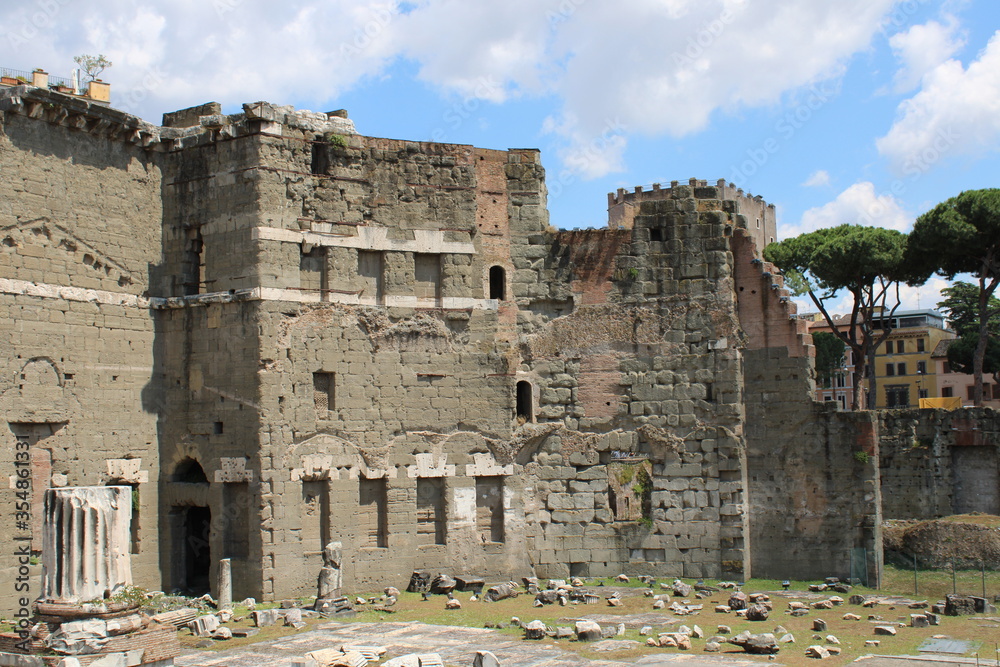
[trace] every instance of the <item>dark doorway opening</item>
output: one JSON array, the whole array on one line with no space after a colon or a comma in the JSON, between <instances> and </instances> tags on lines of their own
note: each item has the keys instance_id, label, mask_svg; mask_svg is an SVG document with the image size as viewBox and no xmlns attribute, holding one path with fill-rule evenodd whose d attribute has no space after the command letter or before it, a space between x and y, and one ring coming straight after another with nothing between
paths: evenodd
<instances>
[{"instance_id":1,"label":"dark doorway opening","mask_svg":"<svg viewBox=\"0 0 1000 667\"><path fill-rule=\"evenodd\" d=\"M193 506L189 507L177 507L171 512L175 531L176 579L177 588L186 594L193 596L200 596L210 592L211 550L210 546L211 510L207 507Z\"/></svg>"}]
</instances>

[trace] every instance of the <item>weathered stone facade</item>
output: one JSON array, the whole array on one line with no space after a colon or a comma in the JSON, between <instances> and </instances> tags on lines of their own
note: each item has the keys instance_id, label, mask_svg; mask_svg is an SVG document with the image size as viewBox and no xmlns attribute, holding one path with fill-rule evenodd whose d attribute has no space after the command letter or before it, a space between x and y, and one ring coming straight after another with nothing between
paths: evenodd
<instances>
[{"instance_id":1,"label":"weathered stone facade","mask_svg":"<svg viewBox=\"0 0 1000 667\"><path fill-rule=\"evenodd\" d=\"M259 102L230 117L211 104L166 115L161 128L122 113L28 87L0 93L0 331L10 350L0 366L0 411L8 423L0 445L14 477L19 447L29 452L33 498L49 486L117 484L133 486L133 575L149 588L209 590L219 558L231 559L235 598L269 599L315 593L326 544L341 542L344 586L401 585L415 568L431 568L506 580L517 575L742 577L845 574L842 560L829 555L879 543L877 442L864 416L836 414L812 402L812 352L780 281L759 258L759 248L774 237L774 208L723 183L697 181L612 197L609 229L559 232L548 227L544 176L537 150L501 151L360 136L343 114L313 114ZM824 466L851 474L847 489L809 476ZM17 571L0 562L0 591L13 590ZM4 539L41 533L26 526ZM15 487L0 500L14 509ZM853 453L871 451L870 465Z\"/></svg>"}]
</instances>

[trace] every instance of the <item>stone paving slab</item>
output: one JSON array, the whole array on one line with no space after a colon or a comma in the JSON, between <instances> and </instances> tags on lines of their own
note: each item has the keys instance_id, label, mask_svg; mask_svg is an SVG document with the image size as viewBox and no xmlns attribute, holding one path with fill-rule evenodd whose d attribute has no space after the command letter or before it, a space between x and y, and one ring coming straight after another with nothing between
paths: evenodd
<instances>
[{"instance_id":1,"label":"stone paving slab","mask_svg":"<svg viewBox=\"0 0 1000 667\"><path fill-rule=\"evenodd\" d=\"M690 655L648 656L638 661L588 660L556 646L526 641L489 629L429 625L417 622L390 623L331 623L318 626L315 630L276 640L245 647L219 651L188 651L174 660L177 667L207 667L211 666L242 667L287 667L293 658L317 649L337 648L346 643L385 646L393 656L409 653L439 653L446 664L471 665L476 650L489 650L495 654L503 667L648 667L679 664L685 667L751 666L756 663L742 659Z\"/></svg>"}]
</instances>

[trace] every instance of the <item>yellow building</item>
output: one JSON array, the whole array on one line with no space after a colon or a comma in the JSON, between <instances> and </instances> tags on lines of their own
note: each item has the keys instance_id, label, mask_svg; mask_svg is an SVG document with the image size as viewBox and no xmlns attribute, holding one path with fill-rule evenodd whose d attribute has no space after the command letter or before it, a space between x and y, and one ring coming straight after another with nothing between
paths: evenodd
<instances>
[{"instance_id":1,"label":"yellow building","mask_svg":"<svg viewBox=\"0 0 1000 667\"><path fill-rule=\"evenodd\" d=\"M876 350L875 362L876 394L872 408L916 408L920 398L936 398L940 396L937 377L940 366L932 361L932 355L940 341L955 338L955 333L947 329L943 315L933 310L900 311L890 317L875 316L876 326L883 321L892 328L890 335ZM853 367L850 352L848 348L844 367L836 372L829 382L817 384L816 399L823 401L837 400L843 410L850 406L852 394L850 378ZM824 318L810 324L810 332L831 331ZM838 324L847 318L837 318Z\"/></svg>"},{"instance_id":2,"label":"yellow building","mask_svg":"<svg viewBox=\"0 0 1000 667\"><path fill-rule=\"evenodd\" d=\"M886 320L891 322L892 334L876 349L875 374L877 381L877 394L874 408L898 408L917 407L919 398L938 398L937 366L932 360L932 354L940 341L955 338L957 334L947 329L943 315L933 310L898 312Z\"/></svg>"}]
</instances>

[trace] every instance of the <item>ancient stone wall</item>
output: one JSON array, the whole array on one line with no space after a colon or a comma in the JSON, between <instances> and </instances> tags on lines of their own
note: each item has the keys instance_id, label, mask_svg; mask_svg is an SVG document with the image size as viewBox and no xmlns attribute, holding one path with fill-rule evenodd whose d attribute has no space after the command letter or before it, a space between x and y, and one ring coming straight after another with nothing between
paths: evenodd
<instances>
[{"instance_id":1,"label":"ancient stone wall","mask_svg":"<svg viewBox=\"0 0 1000 667\"><path fill-rule=\"evenodd\" d=\"M0 334L5 352L0 358L0 451L8 483L0 494L7 529L0 543L5 553L15 553L13 538L31 535L33 552L41 551L42 492L49 486L124 484L134 486L132 557L136 581L153 589L159 586L157 504L158 451L154 394L148 390L153 379L154 328L148 312L150 271L160 262L161 170L155 158L138 143L123 138L131 135L128 115L79 102L68 108L7 93L0 102L0 178L4 194L0 202ZM15 521L17 458L19 441L28 447L31 472L31 518L26 526ZM8 557L0 566L0 606L7 612L14 603L16 559ZM30 583L32 596L41 593L36 571Z\"/></svg>"},{"instance_id":2,"label":"ancient stone wall","mask_svg":"<svg viewBox=\"0 0 1000 667\"><path fill-rule=\"evenodd\" d=\"M139 585L200 592L213 589L218 558L231 558L235 596L269 599L314 594L325 544L341 542L343 583L353 589L403 583L414 568L506 578L652 574L657 576L810 578L858 574L850 559L877 582L881 566L880 519L885 516L928 516L998 507L995 422L990 414L841 413L813 401L813 351L780 275L758 255L774 233L774 208L725 184L700 181L610 196L610 229L557 232L548 226L544 172L534 149L500 151L360 136L347 118L255 102L229 117L213 103L167 115L164 128L52 93L20 89L0 94L0 173L10 195L0 202L0 330L14 352L0 361L0 407L8 423L0 444L13 474L19 439L26 448L36 497L48 485L121 483L136 486L133 570ZM14 587L10 569L0 572L0 586Z\"/></svg>"},{"instance_id":3,"label":"ancient stone wall","mask_svg":"<svg viewBox=\"0 0 1000 667\"><path fill-rule=\"evenodd\" d=\"M842 413L812 399L814 386L813 349L803 321L798 320L783 279L774 266L761 260L751 237L738 229L732 240L740 321L746 346L743 360L746 383L747 485L749 492L750 538L754 576L781 579L859 576L872 584L879 582L882 565L881 504L878 471L877 425L873 413Z\"/></svg>"},{"instance_id":4,"label":"ancient stone wall","mask_svg":"<svg viewBox=\"0 0 1000 667\"><path fill-rule=\"evenodd\" d=\"M1000 417L994 410L969 408L955 411L931 410L887 410L879 412L880 467L884 518L889 519L930 519L973 511L991 514L1000 514L1000 477L997 448L1000 441Z\"/></svg>"},{"instance_id":5,"label":"ancient stone wall","mask_svg":"<svg viewBox=\"0 0 1000 667\"><path fill-rule=\"evenodd\" d=\"M742 423L742 392L732 280L732 260L725 237L736 223L732 208L701 181L674 188L669 198L642 203L633 230L563 232L551 239L528 240L548 245L534 284L525 284L521 320L526 333L521 371L538 398L534 432L553 431L534 445L534 460L524 470L535 482L534 544L537 571L543 576L576 574L607 575L617 570L673 576L740 576L749 569L745 544ZM648 459L652 475L648 483L636 477L636 462ZM637 515L619 496L624 484L641 506Z\"/></svg>"}]
</instances>

